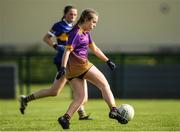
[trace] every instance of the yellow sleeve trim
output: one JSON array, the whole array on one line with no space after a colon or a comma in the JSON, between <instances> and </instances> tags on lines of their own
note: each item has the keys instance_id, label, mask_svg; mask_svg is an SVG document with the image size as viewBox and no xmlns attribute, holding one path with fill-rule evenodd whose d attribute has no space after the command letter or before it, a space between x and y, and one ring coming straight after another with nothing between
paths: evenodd
<instances>
[{"instance_id":1,"label":"yellow sleeve trim","mask_svg":"<svg viewBox=\"0 0 180 132\"><path fill-rule=\"evenodd\" d=\"M71 45L67 45L66 44L65 49L67 49L71 51L73 50L73 46Z\"/></svg>"},{"instance_id":2,"label":"yellow sleeve trim","mask_svg":"<svg viewBox=\"0 0 180 132\"><path fill-rule=\"evenodd\" d=\"M96 45L94 42L92 43L91 44L90 42L89 47L92 47Z\"/></svg>"}]
</instances>

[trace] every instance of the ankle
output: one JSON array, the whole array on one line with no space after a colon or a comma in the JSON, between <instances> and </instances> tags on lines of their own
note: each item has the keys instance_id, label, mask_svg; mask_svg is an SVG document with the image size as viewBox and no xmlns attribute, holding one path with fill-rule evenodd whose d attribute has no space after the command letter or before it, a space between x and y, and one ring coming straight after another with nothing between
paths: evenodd
<instances>
[{"instance_id":1,"label":"ankle","mask_svg":"<svg viewBox=\"0 0 180 132\"><path fill-rule=\"evenodd\" d=\"M117 107L113 107L109 110L112 111L117 111Z\"/></svg>"},{"instance_id":2,"label":"ankle","mask_svg":"<svg viewBox=\"0 0 180 132\"><path fill-rule=\"evenodd\" d=\"M87 116L86 112L84 111L86 110L78 110L78 114L80 118L83 117Z\"/></svg>"},{"instance_id":3,"label":"ankle","mask_svg":"<svg viewBox=\"0 0 180 132\"><path fill-rule=\"evenodd\" d=\"M33 100L35 100L35 98L34 94L32 94L27 96L26 95L25 100L27 103Z\"/></svg>"},{"instance_id":4,"label":"ankle","mask_svg":"<svg viewBox=\"0 0 180 132\"><path fill-rule=\"evenodd\" d=\"M70 121L71 118L69 114L66 113L66 115L65 113L63 117L67 120Z\"/></svg>"}]
</instances>

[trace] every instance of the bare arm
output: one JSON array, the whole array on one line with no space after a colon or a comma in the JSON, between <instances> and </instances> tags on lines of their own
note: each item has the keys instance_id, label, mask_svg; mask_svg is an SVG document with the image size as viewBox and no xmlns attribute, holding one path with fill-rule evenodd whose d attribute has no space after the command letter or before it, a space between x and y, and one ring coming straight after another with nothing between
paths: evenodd
<instances>
[{"instance_id":1,"label":"bare arm","mask_svg":"<svg viewBox=\"0 0 180 132\"><path fill-rule=\"evenodd\" d=\"M95 55L102 60L105 61L111 70L114 70L116 67L115 63L113 63L110 59L109 61L109 57L108 59L105 54L94 44L93 44L89 46L91 47L90 48Z\"/></svg>"},{"instance_id":2,"label":"bare arm","mask_svg":"<svg viewBox=\"0 0 180 132\"><path fill-rule=\"evenodd\" d=\"M43 41L50 46L53 47L54 43L52 39L52 36L47 33L48 34L45 34L44 38L43 36Z\"/></svg>"},{"instance_id":3,"label":"bare arm","mask_svg":"<svg viewBox=\"0 0 180 132\"><path fill-rule=\"evenodd\" d=\"M46 34L45 35L43 38L43 41L50 46L57 50L58 48L58 44L55 42L54 42L52 38L55 37L52 33L52 35L48 33L50 32L50 31Z\"/></svg>"},{"instance_id":4,"label":"bare arm","mask_svg":"<svg viewBox=\"0 0 180 132\"><path fill-rule=\"evenodd\" d=\"M63 55L61 67L66 67L69 57L69 55L71 52L71 50L67 49L63 52L65 53Z\"/></svg>"},{"instance_id":5,"label":"bare arm","mask_svg":"<svg viewBox=\"0 0 180 132\"><path fill-rule=\"evenodd\" d=\"M107 62L109 60L103 52L94 44L93 43L90 47L91 51L100 59L103 61Z\"/></svg>"},{"instance_id":6,"label":"bare arm","mask_svg":"<svg viewBox=\"0 0 180 132\"><path fill-rule=\"evenodd\" d=\"M62 63L59 71L56 77L57 81L58 80L65 74L66 70L66 67L69 57L70 52L71 54L71 50L65 49L62 60Z\"/></svg>"}]
</instances>

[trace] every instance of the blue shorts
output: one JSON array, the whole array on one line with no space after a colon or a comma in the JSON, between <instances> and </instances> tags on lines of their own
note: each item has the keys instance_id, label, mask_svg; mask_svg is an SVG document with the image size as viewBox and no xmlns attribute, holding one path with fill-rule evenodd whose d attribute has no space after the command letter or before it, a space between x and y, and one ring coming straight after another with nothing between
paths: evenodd
<instances>
[{"instance_id":1,"label":"blue shorts","mask_svg":"<svg viewBox=\"0 0 180 132\"><path fill-rule=\"evenodd\" d=\"M56 65L58 72L61 66L61 63L64 51L65 50L60 50L62 51L58 51L58 52L54 58L54 64Z\"/></svg>"}]
</instances>

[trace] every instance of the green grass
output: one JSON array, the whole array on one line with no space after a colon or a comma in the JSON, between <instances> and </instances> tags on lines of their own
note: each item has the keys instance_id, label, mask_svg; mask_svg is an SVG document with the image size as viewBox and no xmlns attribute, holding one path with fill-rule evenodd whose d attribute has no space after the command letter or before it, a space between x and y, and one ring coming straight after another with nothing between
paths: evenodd
<instances>
[{"instance_id":1,"label":"green grass","mask_svg":"<svg viewBox=\"0 0 180 132\"><path fill-rule=\"evenodd\" d=\"M71 129L68 131L90 131L88 130L97 131L180 131L180 100L133 100L135 99L128 100L124 100L116 99L117 104L119 105L123 103L127 103L133 105L135 109L135 118L126 125L122 125L118 123L114 120L108 118L108 108L104 101L100 99L101 100L90 100L86 105L86 111L91 113L91 117L95 119L91 121L79 121L77 113L74 114L71 121ZM25 115L21 115L19 111L19 102L16 100L0 100L0 131L39 131L37 130L46 131L59 131L63 130L57 122L57 118L62 115L63 115L71 101L70 94L70 90L67 86L58 97L51 97L38 100L32 102L28 104L28 107ZM46 86L34 86L32 91L45 87Z\"/></svg>"}]
</instances>

